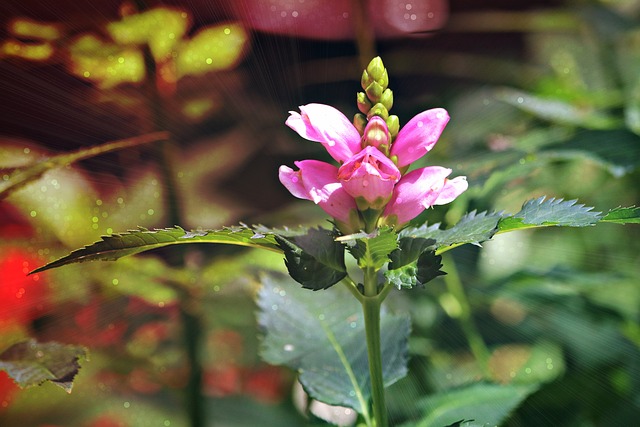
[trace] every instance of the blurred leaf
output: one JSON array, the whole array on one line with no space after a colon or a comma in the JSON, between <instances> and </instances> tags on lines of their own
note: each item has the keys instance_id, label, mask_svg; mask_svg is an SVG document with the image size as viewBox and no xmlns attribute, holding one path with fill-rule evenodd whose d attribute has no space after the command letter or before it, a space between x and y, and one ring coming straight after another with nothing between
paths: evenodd
<instances>
[{"instance_id":1,"label":"blurred leaf","mask_svg":"<svg viewBox=\"0 0 640 427\"><path fill-rule=\"evenodd\" d=\"M360 413L367 410L370 394L370 385L363 316L361 306L345 287L334 287L330 291L318 293L309 292L294 285L283 276L276 277L264 275L263 284L258 297L258 322L265 334L260 353L264 360L274 365L285 365L298 370L300 382L311 397L328 404L350 407ZM383 376L385 385L390 385L406 375L407 369L407 341L410 326L409 317L392 315L383 311L381 315L381 335Z\"/></svg>"},{"instance_id":2,"label":"blurred leaf","mask_svg":"<svg viewBox=\"0 0 640 427\"><path fill-rule=\"evenodd\" d=\"M20 38L37 39L39 40L54 41L58 39L63 35L58 24L46 23L27 18L15 18L9 23L8 28L9 32L13 35Z\"/></svg>"},{"instance_id":3,"label":"blurred leaf","mask_svg":"<svg viewBox=\"0 0 640 427\"><path fill-rule=\"evenodd\" d=\"M72 252L68 255L35 270L31 273L38 272L72 263L99 260L112 261L122 257L162 247L179 244L202 243L208 243L227 244L262 248L277 251L281 251L273 235L256 234L253 230L245 226L216 230L202 230L186 231L179 227L149 230L142 228L108 236L103 236L101 240Z\"/></svg>"},{"instance_id":4,"label":"blurred leaf","mask_svg":"<svg viewBox=\"0 0 640 427\"><path fill-rule=\"evenodd\" d=\"M540 118L546 120L556 123L579 126L589 129L612 129L620 126L620 120L613 116L591 107L585 106L577 106L567 102L549 98L545 99L529 93L512 89L506 88L496 93L497 99L519 108Z\"/></svg>"},{"instance_id":5,"label":"blurred leaf","mask_svg":"<svg viewBox=\"0 0 640 427\"><path fill-rule=\"evenodd\" d=\"M344 246L335 240L336 235L332 231L319 228L312 228L305 234L292 237L284 237L280 235L275 235L275 240L284 253L287 268L291 277L307 289L316 290L326 289L336 284L347 275L344 257Z\"/></svg>"},{"instance_id":6,"label":"blurred leaf","mask_svg":"<svg viewBox=\"0 0 640 427\"><path fill-rule=\"evenodd\" d=\"M396 250L398 247L397 235L391 227L382 227L371 234L361 233L349 236L339 237L338 240L348 244L348 250L358 262L359 268L371 268L376 271L389 261L389 254Z\"/></svg>"},{"instance_id":7,"label":"blurred leaf","mask_svg":"<svg viewBox=\"0 0 640 427\"><path fill-rule=\"evenodd\" d=\"M500 346L494 350L488 363L493 379L502 383L529 384L536 384L544 382L550 382L561 376L565 371L564 359L562 349L559 345L548 341L541 341L533 345L517 344L508 344Z\"/></svg>"},{"instance_id":8,"label":"blurred leaf","mask_svg":"<svg viewBox=\"0 0 640 427\"><path fill-rule=\"evenodd\" d=\"M473 420L474 424L461 424L471 426L500 425L522 402L527 396L536 391L537 387L532 385L501 385L485 383L478 383L462 388L438 393L421 400L418 405L426 415L419 422L403 424L403 427L440 427L457 423L461 420Z\"/></svg>"},{"instance_id":9,"label":"blurred leaf","mask_svg":"<svg viewBox=\"0 0 640 427\"><path fill-rule=\"evenodd\" d=\"M103 89L108 89L123 83L138 83L144 80L145 72L144 58L141 51L135 47L123 47L113 43L104 42L92 34L86 34L77 39L69 45L69 67L72 74L96 83Z\"/></svg>"},{"instance_id":10,"label":"blurred leaf","mask_svg":"<svg viewBox=\"0 0 640 427\"><path fill-rule=\"evenodd\" d=\"M120 21L112 22L107 25L107 30L115 42L122 45L148 45L156 61L165 60L186 33L190 25L190 19L186 12L165 7L157 7L143 12L126 16Z\"/></svg>"},{"instance_id":11,"label":"blurred leaf","mask_svg":"<svg viewBox=\"0 0 640 427\"><path fill-rule=\"evenodd\" d=\"M235 65L239 60L249 37L241 25L234 23L228 23L202 29L190 39L184 41L179 45L176 60L176 65L178 78L188 75L198 75L213 71L225 70Z\"/></svg>"},{"instance_id":12,"label":"blurred leaf","mask_svg":"<svg viewBox=\"0 0 640 427\"><path fill-rule=\"evenodd\" d=\"M625 224L628 223L640 223L640 208L634 206L625 208L619 207L611 210L602 218L601 222L609 222Z\"/></svg>"},{"instance_id":13,"label":"blurred leaf","mask_svg":"<svg viewBox=\"0 0 640 427\"><path fill-rule=\"evenodd\" d=\"M29 183L40 178L46 172L54 168L64 167L75 162L122 149L153 142L164 140L168 138L168 132L157 132L149 134L118 141L103 144L78 150L71 153L65 153L49 157L41 158L28 165L12 168L4 168L0 169L0 174L3 175L0 184L0 200Z\"/></svg>"},{"instance_id":14,"label":"blurred leaf","mask_svg":"<svg viewBox=\"0 0 640 427\"><path fill-rule=\"evenodd\" d=\"M6 371L9 375L20 387L24 388L42 384L46 381L50 381L59 386L69 393L72 391L73 381L80 368L78 360L81 357L86 357L86 350L79 346L61 344L56 342L39 343L33 339L14 344L0 354L0 368Z\"/></svg>"},{"instance_id":15,"label":"blurred leaf","mask_svg":"<svg viewBox=\"0 0 640 427\"><path fill-rule=\"evenodd\" d=\"M7 57L11 57L11 56L34 61L42 61L50 59L54 53L54 48L52 44L48 42L26 43L16 40L5 40L0 45L0 58Z\"/></svg>"},{"instance_id":16,"label":"blurred leaf","mask_svg":"<svg viewBox=\"0 0 640 427\"><path fill-rule=\"evenodd\" d=\"M580 227L593 225L601 219L601 212L592 212L593 207L586 207L582 204L576 204L577 200L564 201L561 199L550 198L546 200L544 196L537 199L533 199L526 202L520 212L508 217L501 219L498 227L500 232L508 231L519 228L527 228L539 226L561 226Z\"/></svg>"}]
</instances>

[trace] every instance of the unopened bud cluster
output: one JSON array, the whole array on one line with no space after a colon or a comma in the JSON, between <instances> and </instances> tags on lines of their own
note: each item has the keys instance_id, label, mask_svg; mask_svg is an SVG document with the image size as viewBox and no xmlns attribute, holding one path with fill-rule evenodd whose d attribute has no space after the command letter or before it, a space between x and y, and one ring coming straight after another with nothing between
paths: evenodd
<instances>
[{"instance_id":1,"label":"unopened bud cluster","mask_svg":"<svg viewBox=\"0 0 640 427\"><path fill-rule=\"evenodd\" d=\"M360 113L356 114L352 122L363 138L363 145L373 145L388 153L388 149L398 133L399 129L399 120L397 116L388 114L393 105L393 92L388 87L389 80L387 71L380 57L375 57L363 72L361 79L361 85L364 92L357 92L357 105ZM389 140L381 144L379 132L380 128L379 124L373 127L369 126L373 117L379 117L385 122L388 129ZM369 141L378 141L373 143Z\"/></svg>"}]
</instances>

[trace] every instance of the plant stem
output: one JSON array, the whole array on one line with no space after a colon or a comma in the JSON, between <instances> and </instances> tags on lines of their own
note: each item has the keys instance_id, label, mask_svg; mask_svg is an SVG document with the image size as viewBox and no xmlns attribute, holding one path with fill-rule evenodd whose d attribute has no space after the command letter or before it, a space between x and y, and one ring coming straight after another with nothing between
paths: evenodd
<instances>
[{"instance_id":1,"label":"plant stem","mask_svg":"<svg viewBox=\"0 0 640 427\"><path fill-rule=\"evenodd\" d=\"M488 368L488 364L491 354L476 326L473 320L471 307L463 286L454 263L450 256L445 255L442 260L448 275L443 276L449 294L455 299L459 306L459 312L453 313L447 313L452 317L457 319L468 342L471 351L477 361L484 376L488 378L492 375Z\"/></svg>"},{"instance_id":2,"label":"plant stem","mask_svg":"<svg viewBox=\"0 0 640 427\"><path fill-rule=\"evenodd\" d=\"M380 328L380 314L382 301L377 292L377 282L376 271L373 269L365 269L364 282L364 287L365 293L362 302L365 326L368 359L371 384L373 413L376 427L388 427L388 419L385 401L384 388L384 383L382 369L382 362Z\"/></svg>"},{"instance_id":3,"label":"plant stem","mask_svg":"<svg viewBox=\"0 0 640 427\"><path fill-rule=\"evenodd\" d=\"M353 15L354 28L356 39L356 43L358 51L359 67L360 70L366 69L368 64L375 55L375 36L373 26L369 20L368 6L369 2L365 0L351 0L351 7Z\"/></svg>"},{"instance_id":4,"label":"plant stem","mask_svg":"<svg viewBox=\"0 0 640 427\"><path fill-rule=\"evenodd\" d=\"M184 330L184 336L187 356L190 366L187 386L186 391L187 406L191 427L200 427L205 426L205 409L201 391L203 383L203 372L202 365L200 360L201 346L203 339L203 328L198 313L192 313L188 303L188 297L182 299L180 307L180 313Z\"/></svg>"}]
</instances>

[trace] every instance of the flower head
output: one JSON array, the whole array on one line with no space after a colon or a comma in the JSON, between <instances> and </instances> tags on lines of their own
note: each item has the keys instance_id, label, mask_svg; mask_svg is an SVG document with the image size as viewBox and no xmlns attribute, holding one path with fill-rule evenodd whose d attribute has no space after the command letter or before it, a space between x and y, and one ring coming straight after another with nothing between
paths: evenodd
<instances>
[{"instance_id":1,"label":"flower head","mask_svg":"<svg viewBox=\"0 0 640 427\"><path fill-rule=\"evenodd\" d=\"M360 92L357 97L359 112L354 119L355 126L340 112L331 106L320 104L309 104L300 107L300 113L291 112L286 124L305 139L321 143L339 166L313 160L294 162L299 169L295 171L287 166L280 166L279 180L296 197L313 201L334 218L341 231L348 233L364 229L369 232L379 224L402 226L429 207L451 202L467 189L466 177L448 178L452 170L437 166L426 167L406 173L411 163L419 159L433 148L449 120L448 112L441 108L427 110L417 115L399 130L398 116L388 115L393 102L393 93L387 88L388 76L380 58L375 58L363 74L361 81L364 92Z\"/></svg>"}]
</instances>

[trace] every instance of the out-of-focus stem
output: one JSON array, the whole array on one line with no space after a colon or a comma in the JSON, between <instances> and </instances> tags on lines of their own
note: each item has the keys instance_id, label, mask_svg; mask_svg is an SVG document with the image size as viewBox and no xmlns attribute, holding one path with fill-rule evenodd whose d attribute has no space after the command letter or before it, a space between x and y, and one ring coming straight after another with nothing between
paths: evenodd
<instances>
[{"instance_id":1,"label":"out-of-focus stem","mask_svg":"<svg viewBox=\"0 0 640 427\"><path fill-rule=\"evenodd\" d=\"M488 363L490 358L490 352L486 345L473 320L471 307L463 286L454 263L450 256L444 254L443 258L444 270L448 273L444 277L445 284L450 295L454 298L458 305L459 309L454 313L447 313L458 321L467 340L471 351L478 363L485 377L490 377L490 372L488 367Z\"/></svg>"},{"instance_id":2,"label":"out-of-focus stem","mask_svg":"<svg viewBox=\"0 0 640 427\"><path fill-rule=\"evenodd\" d=\"M351 7L353 16L354 28L356 39L356 43L358 51L359 67L360 70L365 70L372 58L376 57L375 40L375 35L373 26L369 20L368 6L369 2L366 0L351 0Z\"/></svg>"}]
</instances>

